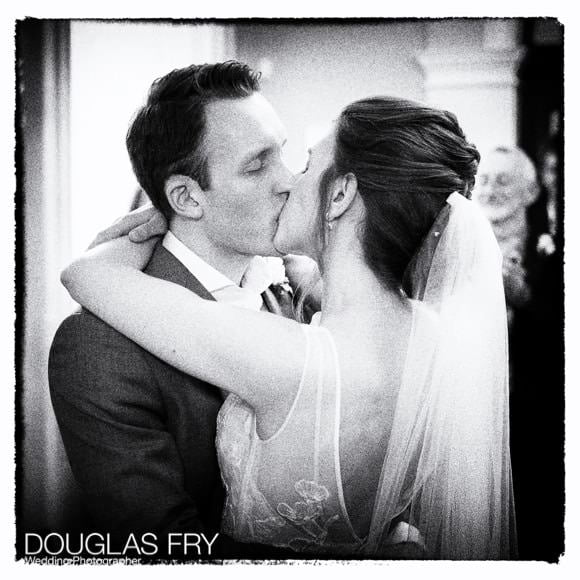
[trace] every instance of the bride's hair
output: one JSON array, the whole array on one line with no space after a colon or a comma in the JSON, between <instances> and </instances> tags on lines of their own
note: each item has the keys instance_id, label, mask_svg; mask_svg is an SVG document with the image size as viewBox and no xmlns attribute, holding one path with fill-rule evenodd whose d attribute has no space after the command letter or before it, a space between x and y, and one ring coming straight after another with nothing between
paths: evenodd
<instances>
[{"instance_id":1,"label":"bride's hair","mask_svg":"<svg viewBox=\"0 0 580 580\"><path fill-rule=\"evenodd\" d=\"M353 102L343 110L337 122L333 164L321 180L321 190L336 176L353 173L357 179L359 192L366 208L366 217L360 233L367 263L384 283L391 287L401 287L404 272L448 197L454 190L469 198L474 183L480 156L476 148L468 142L455 116L451 113L406 100L388 97L376 97ZM327 203L322 201L319 219L323 220Z\"/></svg>"}]
</instances>

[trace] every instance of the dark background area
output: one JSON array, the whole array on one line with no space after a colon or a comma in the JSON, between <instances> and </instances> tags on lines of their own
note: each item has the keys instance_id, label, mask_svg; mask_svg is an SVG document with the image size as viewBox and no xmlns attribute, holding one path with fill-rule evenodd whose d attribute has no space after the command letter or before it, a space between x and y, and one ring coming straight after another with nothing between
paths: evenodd
<instances>
[{"instance_id":1,"label":"dark background area","mask_svg":"<svg viewBox=\"0 0 580 580\"><path fill-rule=\"evenodd\" d=\"M546 20L530 19L524 22L522 39L526 52L519 71L518 106L518 129L519 145L529 154L541 174L546 150L555 151L557 159L557 228L555 253L531 266L534 271L532 286L533 298L527 308L517 312L510 344L513 369L513 383L511 401L511 447L520 557L555 562L564 550L564 278L563 265L564 235L564 66L563 27L546 27ZM531 239L546 229L547 190L543 185L539 199L528 211Z\"/></svg>"}]
</instances>

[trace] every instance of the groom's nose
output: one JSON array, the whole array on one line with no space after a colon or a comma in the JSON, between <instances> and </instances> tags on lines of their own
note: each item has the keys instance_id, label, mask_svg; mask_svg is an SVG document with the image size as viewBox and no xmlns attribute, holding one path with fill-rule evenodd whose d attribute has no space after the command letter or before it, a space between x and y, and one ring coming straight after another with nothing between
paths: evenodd
<instances>
[{"instance_id":1,"label":"groom's nose","mask_svg":"<svg viewBox=\"0 0 580 580\"><path fill-rule=\"evenodd\" d=\"M281 169L278 178L277 185L276 189L277 193L284 194L288 194L293 184L294 180L294 176L292 172L284 165Z\"/></svg>"}]
</instances>

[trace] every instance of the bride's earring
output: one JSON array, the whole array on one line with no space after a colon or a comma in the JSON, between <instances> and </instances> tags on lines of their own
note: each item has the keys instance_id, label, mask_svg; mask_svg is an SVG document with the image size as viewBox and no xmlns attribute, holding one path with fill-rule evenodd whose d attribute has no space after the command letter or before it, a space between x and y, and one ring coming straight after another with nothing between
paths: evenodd
<instances>
[{"instance_id":1,"label":"bride's earring","mask_svg":"<svg viewBox=\"0 0 580 580\"><path fill-rule=\"evenodd\" d=\"M332 230L334 225L333 222L334 221L330 219L329 213L328 211L325 215L325 219L327 228L330 230Z\"/></svg>"}]
</instances>

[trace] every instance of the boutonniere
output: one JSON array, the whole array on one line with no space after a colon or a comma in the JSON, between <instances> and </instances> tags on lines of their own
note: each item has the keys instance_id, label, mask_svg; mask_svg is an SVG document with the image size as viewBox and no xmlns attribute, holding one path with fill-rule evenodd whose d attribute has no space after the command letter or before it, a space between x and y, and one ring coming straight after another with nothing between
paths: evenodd
<instances>
[{"instance_id":1,"label":"boutonniere","mask_svg":"<svg viewBox=\"0 0 580 580\"><path fill-rule=\"evenodd\" d=\"M271 285L278 289L291 293L292 291L286 272L283 260L282 258L274 257L266 257L265 259L271 281Z\"/></svg>"}]
</instances>

